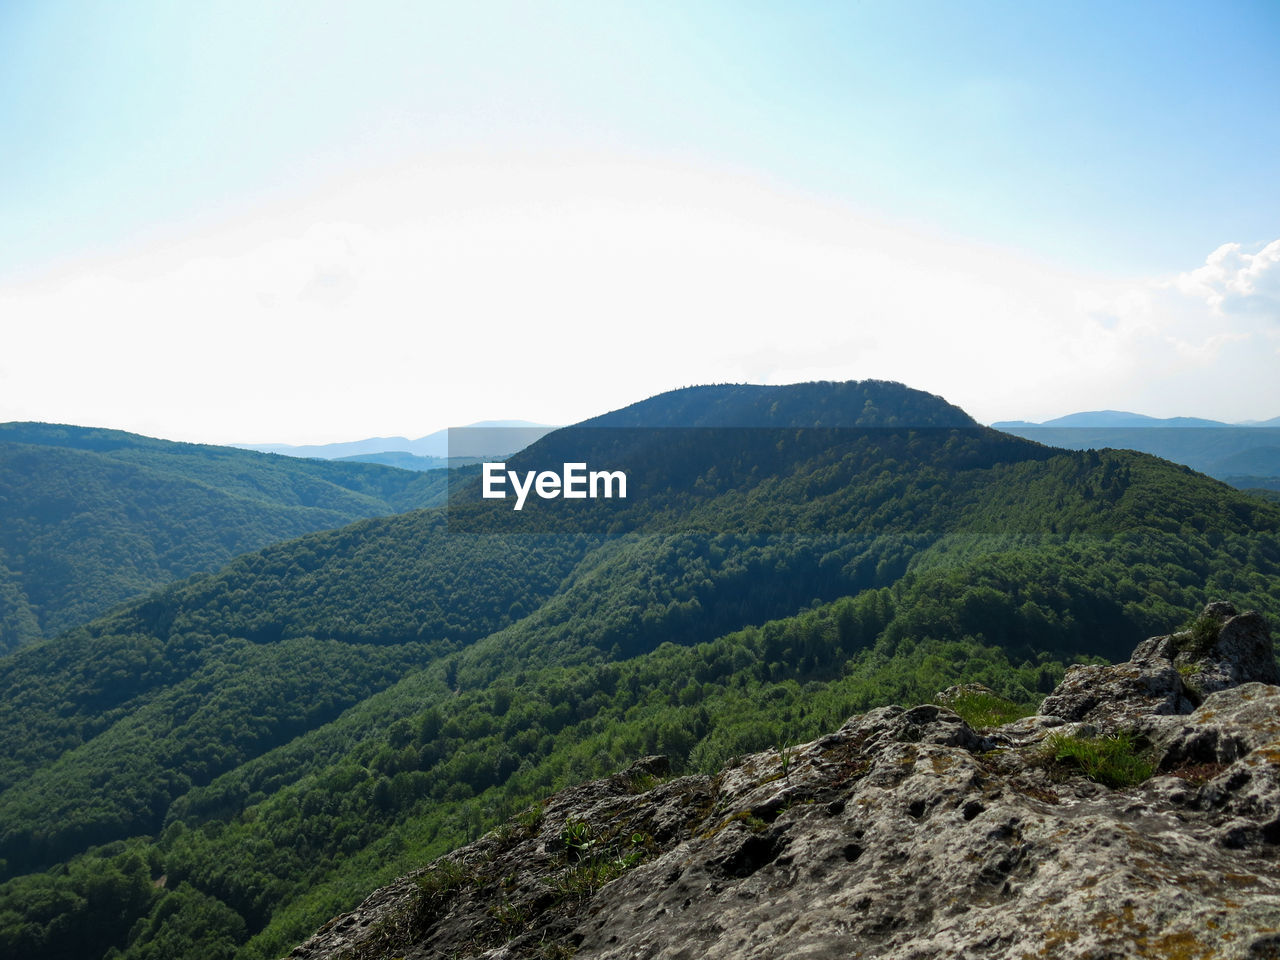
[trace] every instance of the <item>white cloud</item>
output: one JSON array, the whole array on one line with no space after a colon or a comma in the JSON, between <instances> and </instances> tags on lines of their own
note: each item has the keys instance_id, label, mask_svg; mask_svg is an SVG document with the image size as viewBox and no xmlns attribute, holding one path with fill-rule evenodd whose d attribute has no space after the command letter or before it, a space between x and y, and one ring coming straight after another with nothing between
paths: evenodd
<instances>
[{"instance_id":1,"label":"white cloud","mask_svg":"<svg viewBox=\"0 0 1280 960\"><path fill-rule=\"evenodd\" d=\"M1157 415L1198 415L1230 420L1273 417L1271 410L1280 409L1280 387L1275 376L1280 338L1280 301L1276 284L1280 276L1280 243L1279 239L1250 254L1238 243L1223 244L1207 256L1202 266L1161 278L1087 290L1082 296L1081 307L1098 325L1090 348L1127 366L1132 374L1110 385L1108 406L1123 407ZM1071 408L1063 404L1056 412L1065 413Z\"/></svg>"},{"instance_id":2,"label":"white cloud","mask_svg":"<svg viewBox=\"0 0 1280 960\"><path fill-rule=\"evenodd\" d=\"M0 379L0 419L39 419L118 426L182 439L314 441L392 434L419 435L446 424L509 416L566 423L673 387L710 381L885 377L942 394L982 419L1047 416L1105 406L1242 418L1280 413L1272 349L1280 240L1253 255L1232 244L1215 251L1203 268L1170 279L1123 283L1046 266L1022 255L873 220L823 201L720 172L594 157L466 158L386 171L165 246L76 266L46 280L0 287L0 311L7 347Z\"/></svg>"},{"instance_id":3,"label":"white cloud","mask_svg":"<svg viewBox=\"0 0 1280 960\"><path fill-rule=\"evenodd\" d=\"M1208 256L1203 266L1178 276L1174 284L1179 291L1189 296L1201 297L1216 314L1260 314L1280 323L1280 238L1253 254L1245 253L1240 243L1225 243Z\"/></svg>"}]
</instances>

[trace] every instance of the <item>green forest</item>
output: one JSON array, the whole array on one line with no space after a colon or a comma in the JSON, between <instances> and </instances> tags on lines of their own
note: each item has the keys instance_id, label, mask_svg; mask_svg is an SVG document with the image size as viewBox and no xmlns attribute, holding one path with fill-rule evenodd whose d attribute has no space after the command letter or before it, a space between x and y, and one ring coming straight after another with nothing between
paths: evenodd
<instances>
[{"instance_id":1,"label":"green forest","mask_svg":"<svg viewBox=\"0 0 1280 960\"><path fill-rule=\"evenodd\" d=\"M0 423L0 649L1 653L83 623L120 602L192 574L215 570L236 556L283 540L367 518L440 503L446 482L441 474L422 474L375 465L298 459L214 446L170 442L117 431L35 423Z\"/></svg>"},{"instance_id":2,"label":"green forest","mask_svg":"<svg viewBox=\"0 0 1280 960\"><path fill-rule=\"evenodd\" d=\"M810 738L877 704L927 702L952 683L979 682L1030 711L1075 661L1124 659L1140 639L1180 627L1211 598L1274 615L1280 610L1280 505L1145 454L1116 450L1062 451L986 429L938 398L894 384L870 382L783 387L709 386L671 392L550 435L510 461L513 467L572 459L626 465L636 480L627 500L572 510L498 511L478 497L476 470L455 471L447 504L359 521L239 555L216 571L175 582L0 661L0 955L60 958L275 958L380 886L539 802L557 788L617 770L643 754L667 754L675 771L713 771L729 758Z\"/></svg>"}]
</instances>

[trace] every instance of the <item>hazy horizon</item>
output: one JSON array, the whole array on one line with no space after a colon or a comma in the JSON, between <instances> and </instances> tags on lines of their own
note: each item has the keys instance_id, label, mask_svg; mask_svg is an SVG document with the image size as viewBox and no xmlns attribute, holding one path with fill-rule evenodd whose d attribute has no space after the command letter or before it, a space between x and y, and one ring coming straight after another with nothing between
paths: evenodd
<instances>
[{"instance_id":1,"label":"hazy horizon","mask_svg":"<svg viewBox=\"0 0 1280 960\"><path fill-rule=\"evenodd\" d=\"M263 452L284 452L276 448L299 449L329 447L368 442L374 440L402 441L411 444L451 429L473 429L492 424L508 427L513 424L531 427L549 427L553 429L571 425L538 423L514 417L506 417L451 425L405 435L397 434L375 433L364 436L349 436L317 442L295 442L288 439L270 438L248 440L224 441L147 435L159 439L226 446ZM1071 411L1046 417L1039 421L1026 421L1017 417L999 417L989 420L978 420L985 426L1025 423L1030 426L1041 426L1058 419L1093 414L1119 414L1146 417L1141 411L1127 410L1123 411L1098 409ZM1280 417L1255 416L1239 421L1215 421L1229 427L1252 427L1270 423ZM102 429L116 429L134 433L139 432L101 423L64 424L66 425ZM1168 418L1151 418L1156 420L1179 419L1209 419L1189 413L1174 415ZM368 452L386 452L407 451L408 447L389 446L372 449ZM606 412L602 410L586 414L583 419ZM1116 426L1116 430L1130 430L1136 428L1129 426ZM1107 429L1099 426L1086 426L1081 429Z\"/></svg>"},{"instance_id":2,"label":"hazy horizon","mask_svg":"<svg viewBox=\"0 0 1280 960\"><path fill-rule=\"evenodd\" d=\"M1280 414L1280 188L1272 167L1280 149L1280 8L1260 2L1191 5L831 4L648 4L642 9L578 2L452 6L403 2L230 2L208 9L149 0L106 6L89 2L0 8L0 126L8 135L0 170L8 189L0 219L0 419L77 423L197 442L319 444L509 416L568 424L682 385L882 378L941 395L981 421L1050 419L1073 411L1111 409L1235 422Z\"/></svg>"}]
</instances>

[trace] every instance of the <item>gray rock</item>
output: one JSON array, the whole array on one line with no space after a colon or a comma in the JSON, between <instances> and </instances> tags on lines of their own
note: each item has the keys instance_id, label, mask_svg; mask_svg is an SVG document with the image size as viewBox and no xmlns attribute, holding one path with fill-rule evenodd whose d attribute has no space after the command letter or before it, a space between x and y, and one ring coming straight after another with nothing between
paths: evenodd
<instances>
[{"instance_id":1,"label":"gray rock","mask_svg":"<svg viewBox=\"0 0 1280 960\"><path fill-rule=\"evenodd\" d=\"M1280 684L1271 636L1265 618L1253 611L1239 615L1233 605L1219 601L1208 604L1199 618L1199 630L1149 638L1137 646L1128 662L1111 665L1080 665L1069 668L1062 684L1042 703L1039 714L1071 721L1087 721L1104 730L1141 729L1149 717L1190 714L1208 694L1250 682Z\"/></svg>"},{"instance_id":2,"label":"gray rock","mask_svg":"<svg viewBox=\"0 0 1280 960\"><path fill-rule=\"evenodd\" d=\"M1162 770L1175 771L1198 782L1197 788L1169 794L1172 801L1219 816L1218 837L1225 846L1240 847L1280 844L1280 687L1255 682L1211 694L1200 708L1179 723L1167 723L1152 736Z\"/></svg>"},{"instance_id":3,"label":"gray rock","mask_svg":"<svg viewBox=\"0 0 1280 960\"><path fill-rule=\"evenodd\" d=\"M1280 687L1258 683L1247 684L1213 693L1189 716L1168 721L1152 738L1160 757L1161 770L1192 764L1229 764L1280 739Z\"/></svg>"},{"instance_id":4,"label":"gray rock","mask_svg":"<svg viewBox=\"0 0 1280 960\"><path fill-rule=\"evenodd\" d=\"M884 707L851 719L833 733L797 747L743 757L715 775L657 781L666 771L661 758L647 758L620 774L560 792L527 815L375 895L292 952L300 960L455 957L692 960L704 958L883 958L887 960L1176 957L1280 958L1280 686L1251 682L1209 693L1193 711L1175 678L1187 644L1173 635L1145 641L1126 665L1075 669L1047 702L1053 709L979 735L945 706ZM1104 734L1131 724L1149 736L1160 774L1139 785L1111 790L1051 761L1042 741L1050 734ZM1231 664L1224 677L1260 670L1256 622L1220 609L1223 629L1200 662Z\"/></svg>"},{"instance_id":5,"label":"gray rock","mask_svg":"<svg viewBox=\"0 0 1280 960\"><path fill-rule=\"evenodd\" d=\"M1069 668L1062 682L1040 707L1040 715L1055 716L1067 721L1088 722L1107 731L1134 726L1146 716L1190 713L1195 704L1184 687L1181 675L1170 660L1153 658L1112 665L1078 665Z\"/></svg>"},{"instance_id":6,"label":"gray rock","mask_svg":"<svg viewBox=\"0 0 1280 960\"><path fill-rule=\"evenodd\" d=\"M1204 656L1192 661L1196 669L1187 679L1187 685L1203 695L1250 682L1280 684L1280 671L1277 667L1268 624L1262 616L1252 611L1237 615L1233 612L1222 619L1217 639ZM1215 604L1206 609L1205 616L1214 616L1210 612L1215 607L1230 606L1223 604Z\"/></svg>"}]
</instances>

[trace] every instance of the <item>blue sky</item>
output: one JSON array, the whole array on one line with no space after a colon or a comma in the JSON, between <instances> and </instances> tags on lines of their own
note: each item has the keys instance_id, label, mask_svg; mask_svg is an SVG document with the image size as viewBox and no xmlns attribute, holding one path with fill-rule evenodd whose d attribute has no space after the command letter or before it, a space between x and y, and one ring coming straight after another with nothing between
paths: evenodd
<instances>
[{"instance_id":1,"label":"blue sky","mask_svg":"<svg viewBox=\"0 0 1280 960\"><path fill-rule=\"evenodd\" d=\"M12 347L0 360L0 419L72 420L189 439L302 442L394 433L420 435L447 423L510 415L563 423L690 381L883 376L946 395L983 419L1036 418L1103 406L1240 419L1280 414L1276 369L1280 215L1280 3L334 3L47 2L0 3L0 322ZM618 371L640 325L663 347L638 353L642 371ZM1232 383L1226 394L1186 388L1206 379Z\"/></svg>"}]
</instances>

